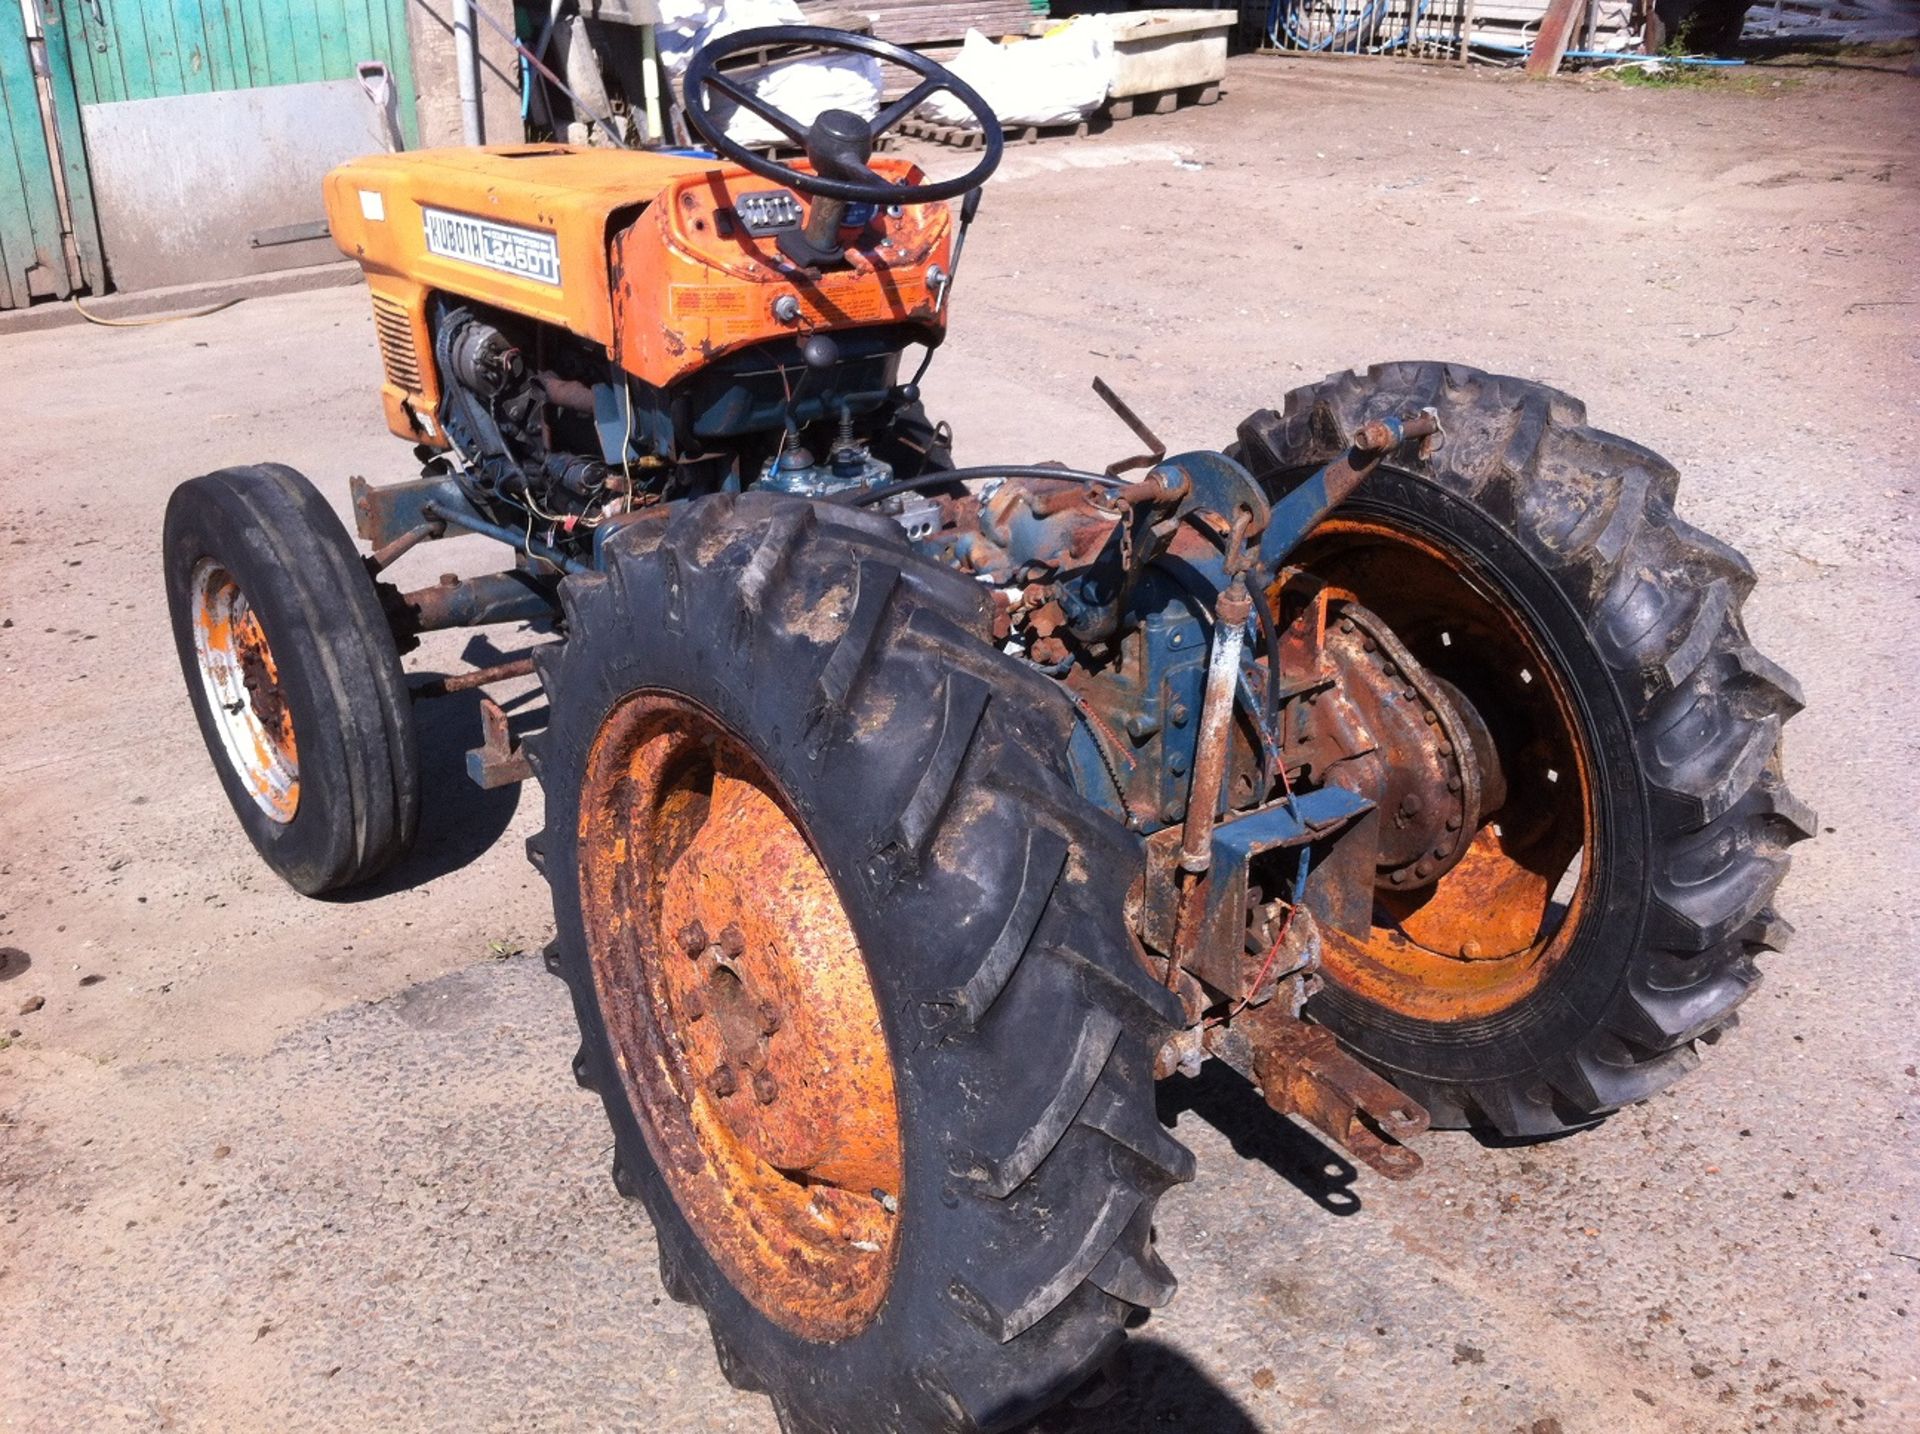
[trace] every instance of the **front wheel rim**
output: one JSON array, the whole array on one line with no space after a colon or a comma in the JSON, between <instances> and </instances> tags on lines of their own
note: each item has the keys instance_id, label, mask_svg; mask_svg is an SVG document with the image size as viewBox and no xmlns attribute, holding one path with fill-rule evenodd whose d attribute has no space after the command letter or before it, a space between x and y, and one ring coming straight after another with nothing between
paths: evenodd
<instances>
[{"instance_id":1,"label":"front wheel rim","mask_svg":"<svg viewBox=\"0 0 1920 1434\"><path fill-rule=\"evenodd\" d=\"M297 743L290 703L282 686L279 669L258 616L234 575L214 558L202 558L190 577L190 611L197 667L212 724L230 767L239 777L259 810L277 825L291 823L297 812L301 794Z\"/></svg>"},{"instance_id":2,"label":"front wheel rim","mask_svg":"<svg viewBox=\"0 0 1920 1434\"><path fill-rule=\"evenodd\" d=\"M789 801L747 744L704 708L676 695L645 691L625 698L604 721L589 751L578 830L585 933L595 991L619 1077L656 1166L689 1226L732 1284L763 1314L789 1332L818 1342L849 1337L873 1321L891 1288L903 1179L901 1125L890 1054L864 957L840 897Z\"/></svg>"}]
</instances>

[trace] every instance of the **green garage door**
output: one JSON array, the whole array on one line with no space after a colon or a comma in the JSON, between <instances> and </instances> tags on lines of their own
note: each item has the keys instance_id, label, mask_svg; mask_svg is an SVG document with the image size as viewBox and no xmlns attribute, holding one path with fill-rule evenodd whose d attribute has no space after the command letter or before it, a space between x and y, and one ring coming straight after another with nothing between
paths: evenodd
<instances>
[{"instance_id":1,"label":"green garage door","mask_svg":"<svg viewBox=\"0 0 1920 1434\"><path fill-rule=\"evenodd\" d=\"M405 0L25 0L0 0L0 310L104 288L100 242L82 128L81 106L313 82L354 80L359 62L380 60L391 74L402 136L409 146L418 141Z\"/></svg>"},{"instance_id":2,"label":"green garage door","mask_svg":"<svg viewBox=\"0 0 1920 1434\"><path fill-rule=\"evenodd\" d=\"M377 59L388 66L399 101L399 119L408 145L418 143L405 0L57 0L70 25L74 85L83 104L129 100L316 81L352 80L358 62Z\"/></svg>"},{"instance_id":3,"label":"green garage door","mask_svg":"<svg viewBox=\"0 0 1920 1434\"><path fill-rule=\"evenodd\" d=\"M26 14L18 4L0 3L0 309L22 307L36 298L63 298L78 289L98 291L101 274L99 243L86 172L77 104L72 91L66 31L57 13L34 17L34 29L28 30Z\"/></svg>"}]
</instances>

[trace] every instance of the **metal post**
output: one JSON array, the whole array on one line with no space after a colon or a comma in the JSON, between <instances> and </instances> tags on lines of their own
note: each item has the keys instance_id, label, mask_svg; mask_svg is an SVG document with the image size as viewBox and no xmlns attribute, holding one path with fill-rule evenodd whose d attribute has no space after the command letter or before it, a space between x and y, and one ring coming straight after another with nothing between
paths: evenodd
<instances>
[{"instance_id":1,"label":"metal post","mask_svg":"<svg viewBox=\"0 0 1920 1434\"><path fill-rule=\"evenodd\" d=\"M477 146L484 143L484 129L478 79L478 55L473 26L473 11L476 0L455 0L453 11L456 75L461 111L463 145Z\"/></svg>"},{"instance_id":2,"label":"metal post","mask_svg":"<svg viewBox=\"0 0 1920 1434\"><path fill-rule=\"evenodd\" d=\"M649 144L660 144L665 134L662 116L661 69L657 46L656 28L652 23L641 26L642 60L642 74L645 102L646 137Z\"/></svg>"}]
</instances>

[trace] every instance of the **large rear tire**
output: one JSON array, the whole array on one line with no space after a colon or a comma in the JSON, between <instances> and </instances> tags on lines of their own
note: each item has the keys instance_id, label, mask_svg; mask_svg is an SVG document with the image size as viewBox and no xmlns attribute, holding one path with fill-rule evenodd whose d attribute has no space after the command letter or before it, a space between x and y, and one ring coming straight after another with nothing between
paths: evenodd
<instances>
[{"instance_id":1,"label":"large rear tire","mask_svg":"<svg viewBox=\"0 0 1920 1434\"><path fill-rule=\"evenodd\" d=\"M1754 955L1780 946L1790 929L1770 905L1794 842L1812 834L1815 819L1784 786L1780 728L1802 703L1795 682L1751 646L1739 610L1755 579L1744 558L1674 515L1675 470L1649 450L1588 426L1580 403L1540 384L1439 363L1397 363L1335 376L1287 395L1284 414L1256 413L1240 428L1239 456L1278 493L1334 454L1327 441L1372 419L1434 408L1443 434L1424 456L1415 442L1394 453L1299 551L1300 564L1385 619L1416 659L1479 712L1504 756L1507 796L1459 865L1419 895L1382 892L1370 937L1328 943L1327 985L1308 1010L1429 1108L1436 1125L1478 1125L1515 1138L1556 1134L1655 1093L1697 1065L1696 1045L1718 1039L1759 979Z\"/></svg>"},{"instance_id":2,"label":"large rear tire","mask_svg":"<svg viewBox=\"0 0 1920 1434\"><path fill-rule=\"evenodd\" d=\"M552 885L558 934L549 962L570 988L582 1036L574 1074L601 1096L615 1136L615 1182L653 1217L665 1289L706 1309L725 1376L771 1397L789 1431L992 1431L1029 1417L1072 1388L1118 1346L1131 1315L1170 1296L1174 1283L1151 1248L1156 1199L1191 1173L1191 1157L1156 1121L1152 1058L1179 1009L1134 953L1122 909L1140 844L1074 791L1063 765L1074 714L1052 683L994 651L980 586L915 558L890 519L766 493L691 500L608 541L605 572L565 580L568 642L538 659L553 715L532 756L547 796L547 828L531 849Z\"/></svg>"},{"instance_id":3,"label":"large rear tire","mask_svg":"<svg viewBox=\"0 0 1920 1434\"><path fill-rule=\"evenodd\" d=\"M310 896L338 891L372 879L410 848L417 829L420 785L410 702L393 637L368 570L338 518L307 478L280 464L224 469L180 484L169 501L163 536L164 577L178 655L206 745L240 823L264 860L295 889Z\"/></svg>"}]
</instances>

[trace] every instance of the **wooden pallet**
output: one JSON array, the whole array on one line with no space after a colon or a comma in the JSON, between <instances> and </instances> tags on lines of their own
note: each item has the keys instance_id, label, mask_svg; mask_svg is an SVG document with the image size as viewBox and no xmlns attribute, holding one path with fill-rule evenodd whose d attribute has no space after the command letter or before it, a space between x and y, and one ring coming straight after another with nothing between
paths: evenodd
<instances>
[{"instance_id":1,"label":"wooden pallet","mask_svg":"<svg viewBox=\"0 0 1920 1434\"><path fill-rule=\"evenodd\" d=\"M1216 104L1225 93L1218 82L1166 90L1112 100L1086 119L1049 125L1019 125L1003 127L1006 144L1032 144L1043 138L1081 138L1114 122L1148 114L1165 114L1186 106ZM981 130L910 118L896 126L900 134L962 150L982 148L984 140Z\"/></svg>"},{"instance_id":2,"label":"wooden pallet","mask_svg":"<svg viewBox=\"0 0 1920 1434\"><path fill-rule=\"evenodd\" d=\"M899 134L961 150L971 150L983 147L984 135L980 129L948 125L915 119L908 119L900 122L896 129ZM1083 119L1058 124L1003 126L1004 142L1008 144L1029 144L1038 142L1042 137L1083 137L1090 131L1090 120Z\"/></svg>"},{"instance_id":3,"label":"wooden pallet","mask_svg":"<svg viewBox=\"0 0 1920 1434\"><path fill-rule=\"evenodd\" d=\"M1214 104L1224 96L1222 85L1215 83L1183 87L1109 100L1103 111L1113 122L1148 114L1161 115L1189 106Z\"/></svg>"}]
</instances>

